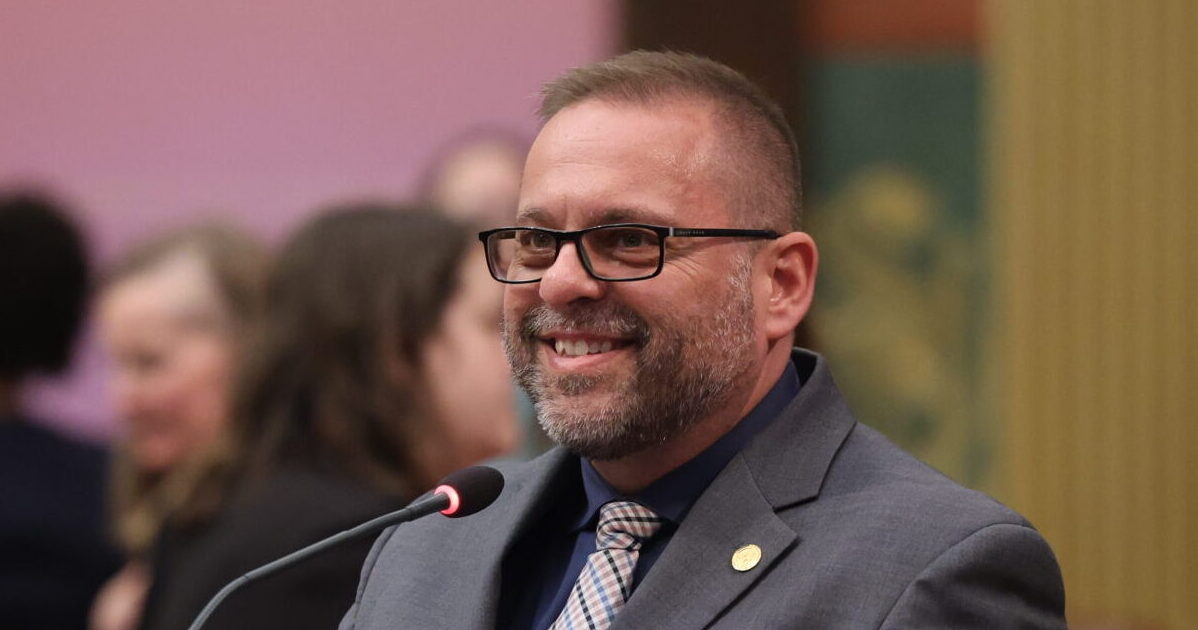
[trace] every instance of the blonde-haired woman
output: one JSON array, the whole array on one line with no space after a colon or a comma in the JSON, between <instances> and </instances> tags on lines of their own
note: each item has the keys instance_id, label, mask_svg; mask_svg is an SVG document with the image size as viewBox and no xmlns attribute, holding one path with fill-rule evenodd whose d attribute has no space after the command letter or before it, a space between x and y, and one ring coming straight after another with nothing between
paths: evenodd
<instances>
[{"instance_id":1,"label":"blonde-haired woman","mask_svg":"<svg viewBox=\"0 0 1198 630\"><path fill-rule=\"evenodd\" d=\"M163 528L200 526L216 513L225 498L217 480L229 460L229 396L239 349L259 310L267 260L264 248L251 236L227 226L209 225L179 230L138 245L109 270L97 299L98 326L112 362L111 394L123 425L123 436L117 447L110 487L115 535L131 561L101 591L92 610L93 630L131 630L141 621L143 601L154 575L151 558Z\"/></svg>"}]
</instances>

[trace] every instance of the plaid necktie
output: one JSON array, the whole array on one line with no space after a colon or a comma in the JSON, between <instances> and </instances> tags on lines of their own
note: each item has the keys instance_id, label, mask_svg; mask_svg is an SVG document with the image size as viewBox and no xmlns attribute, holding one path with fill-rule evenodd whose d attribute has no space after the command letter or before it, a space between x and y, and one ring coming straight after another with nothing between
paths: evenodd
<instances>
[{"instance_id":1,"label":"plaid necktie","mask_svg":"<svg viewBox=\"0 0 1198 630\"><path fill-rule=\"evenodd\" d=\"M654 535L664 521L651 510L634 502L617 501L605 504L601 509L596 535L596 551L591 553L568 597L565 607L549 630L606 630L623 607L631 592L633 571L643 542Z\"/></svg>"}]
</instances>

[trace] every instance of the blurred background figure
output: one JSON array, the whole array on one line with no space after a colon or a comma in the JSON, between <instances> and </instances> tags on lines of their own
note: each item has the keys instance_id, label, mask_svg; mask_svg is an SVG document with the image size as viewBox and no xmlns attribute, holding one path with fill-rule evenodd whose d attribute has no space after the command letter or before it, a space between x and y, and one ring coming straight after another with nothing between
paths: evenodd
<instances>
[{"instance_id":1,"label":"blurred background figure","mask_svg":"<svg viewBox=\"0 0 1198 630\"><path fill-rule=\"evenodd\" d=\"M528 144L515 134L496 129L480 129L459 136L440 149L425 172L419 187L421 196L427 201L447 214L480 229L510 225L515 215L524 162Z\"/></svg>"},{"instance_id":2,"label":"blurred background figure","mask_svg":"<svg viewBox=\"0 0 1198 630\"><path fill-rule=\"evenodd\" d=\"M484 128L462 134L439 149L422 175L419 185L419 194L431 205L479 230L508 225L514 223L523 169L528 144L515 133L495 128ZM512 382L512 388L521 430L521 455L530 458L548 450L553 444L536 421L535 411L526 394Z\"/></svg>"},{"instance_id":3,"label":"blurred background figure","mask_svg":"<svg viewBox=\"0 0 1198 630\"><path fill-rule=\"evenodd\" d=\"M207 225L171 232L136 246L111 268L98 295L97 308L101 337L112 359L111 393L123 425L123 436L118 442L111 475L113 529L130 562L103 589L92 612L94 630L126 630L136 626L152 575L149 556L164 526L180 529L202 525L218 509L222 494L210 481L228 457L229 396L237 354L252 320L259 311L267 260L265 248L250 236L229 226Z\"/></svg>"},{"instance_id":4,"label":"blurred background figure","mask_svg":"<svg viewBox=\"0 0 1198 630\"><path fill-rule=\"evenodd\" d=\"M234 406L233 465L223 482L230 500L207 528L168 528L162 539L143 627L151 630L184 628L218 589L244 572L312 542L404 504L449 471L513 449L517 438L507 369L497 333L501 297L467 228L435 212L380 205L355 205L332 210L307 223L282 247L268 282L266 311L240 374ZM361 565L373 540L367 539L344 545L231 596L208 622L207 628L333 628L352 601Z\"/></svg>"},{"instance_id":5,"label":"blurred background figure","mask_svg":"<svg viewBox=\"0 0 1198 630\"><path fill-rule=\"evenodd\" d=\"M27 194L0 192L0 627L28 629L80 629L86 626L88 606L99 585L118 567L118 554L106 544L102 525L105 457L100 449L61 436L32 422L23 409L20 395L24 379L37 372L58 372L68 365L74 340L84 314L89 280L83 239L62 210L50 200Z\"/></svg>"}]
</instances>

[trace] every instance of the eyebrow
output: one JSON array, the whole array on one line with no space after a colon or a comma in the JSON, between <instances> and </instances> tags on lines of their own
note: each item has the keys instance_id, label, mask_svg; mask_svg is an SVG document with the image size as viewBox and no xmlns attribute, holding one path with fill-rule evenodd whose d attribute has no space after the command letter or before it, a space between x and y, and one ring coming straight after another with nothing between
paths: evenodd
<instances>
[{"instance_id":1,"label":"eyebrow","mask_svg":"<svg viewBox=\"0 0 1198 630\"><path fill-rule=\"evenodd\" d=\"M549 217L547 211L541 208L532 207L534 208L528 208L518 211L516 218L517 225L522 225L526 223L544 223L548 221Z\"/></svg>"},{"instance_id":2,"label":"eyebrow","mask_svg":"<svg viewBox=\"0 0 1198 630\"><path fill-rule=\"evenodd\" d=\"M602 225L620 223L647 223L664 225L668 222L660 214L644 208L626 207L610 207L588 216L588 225ZM552 217L546 209L533 207L522 210L517 217L519 223L533 223L538 224L553 223Z\"/></svg>"}]
</instances>

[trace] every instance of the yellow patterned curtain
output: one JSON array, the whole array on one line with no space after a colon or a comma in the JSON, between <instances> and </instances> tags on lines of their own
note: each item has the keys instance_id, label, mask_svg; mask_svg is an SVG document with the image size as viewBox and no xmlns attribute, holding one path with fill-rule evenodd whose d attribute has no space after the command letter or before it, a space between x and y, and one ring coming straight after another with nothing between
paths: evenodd
<instances>
[{"instance_id":1,"label":"yellow patterned curtain","mask_svg":"<svg viewBox=\"0 0 1198 630\"><path fill-rule=\"evenodd\" d=\"M1072 627L1198 629L1198 45L1198 2L1188 0L993 0L988 7L989 199L986 207L996 240L992 397L1003 431L996 467L997 494L1036 522L1051 541L1064 567Z\"/></svg>"}]
</instances>

